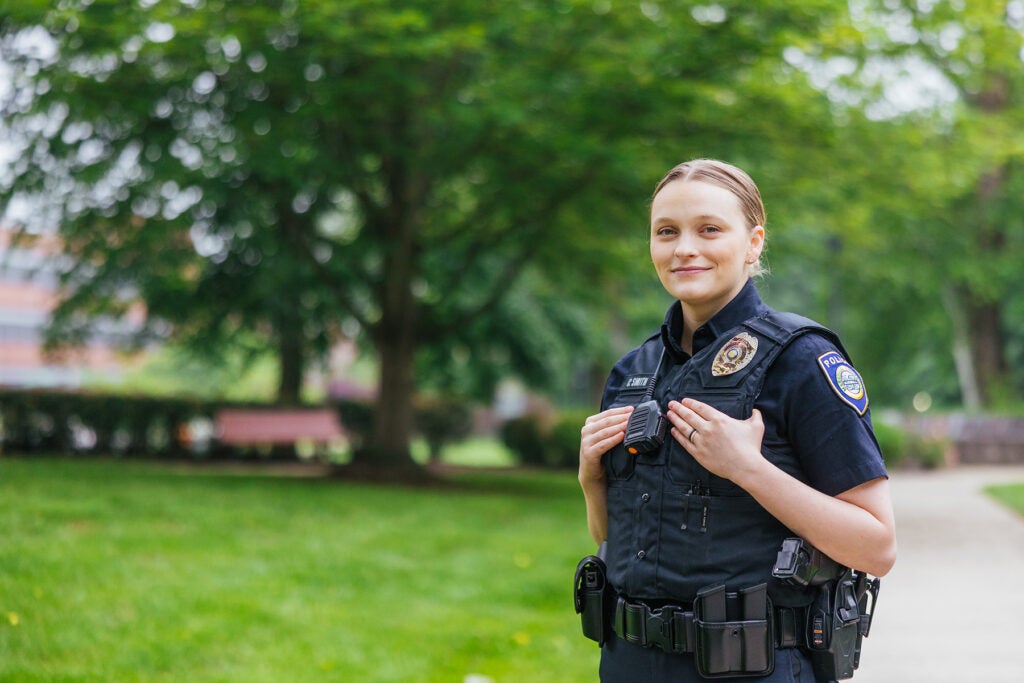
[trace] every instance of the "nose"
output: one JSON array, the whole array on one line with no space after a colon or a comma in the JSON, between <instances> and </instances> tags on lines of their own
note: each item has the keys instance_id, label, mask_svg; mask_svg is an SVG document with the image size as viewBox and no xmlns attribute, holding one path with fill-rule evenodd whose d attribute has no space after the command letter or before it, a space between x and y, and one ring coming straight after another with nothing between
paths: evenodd
<instances>
[{"instance_id":1,"label":"nose","mask_svg":"<svg viewBox=\"0 0 1024 683\"><path fill-rule=\"evenodd\" d=\"M676 256L683 257L690 257L696 255L697 252L695 236L686 231L681 231L678 235L674 247L674 252Z\"/></svg>"}]
</instances>

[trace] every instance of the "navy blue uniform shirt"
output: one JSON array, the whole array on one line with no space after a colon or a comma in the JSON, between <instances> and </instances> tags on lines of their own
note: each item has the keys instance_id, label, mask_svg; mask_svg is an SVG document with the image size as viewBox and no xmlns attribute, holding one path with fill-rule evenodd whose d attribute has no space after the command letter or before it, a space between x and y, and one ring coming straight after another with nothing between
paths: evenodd
<instances>
[{"instance_id":1,"label":"navy blue uniform shirt","mask_svg":"<svg viewBox=\"0 0 1024 683\"><path fill-rule=\"evenodd\" d=\"M862 412L843 397L819 360L831 352L840 352L834 344L818 334L808 333L797 338L784 350L769 371L755 406L762 414L766 428L761 450L769 460L791 475L827 495L835 495L876 478L888 476L873 432L869 408ZM693 351L697 353L734 327L769 310L752 281L748 281L740 293L709 321L694 332ZM680 304L675 302L667 312L661 333L668 357L676 363L687 363L691 357L679 347L683 326L683 316ZM638 352L634 349L619 361L612 370L606 384L601 406L603 411L619 391L632 358Z\"/></svg>"}]
</instances>

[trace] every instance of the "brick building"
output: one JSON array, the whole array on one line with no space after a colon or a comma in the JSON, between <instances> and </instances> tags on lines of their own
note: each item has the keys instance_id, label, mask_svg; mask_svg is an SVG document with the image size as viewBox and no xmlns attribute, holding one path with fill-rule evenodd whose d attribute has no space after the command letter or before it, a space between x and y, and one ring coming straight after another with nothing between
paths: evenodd
<instances>
[{"instance_id":1,"label":"brick building","mask_svg":"<svg viewBox=\"0 0 1024 683\"><path fill-rule=\"evenodd\" d=\"M93 376L116 381L125 368L126 359L111 347L118 334L116 330L101 331L87 348L62 353L59 357L48 357L42 350L43 330L56 301L57 279L55 258L60 258L59 242L53 236L38 236L25 243L13 244L13 234L8 230L0 227L0 386L76 388Z\"/></svg>"}]
</instances>

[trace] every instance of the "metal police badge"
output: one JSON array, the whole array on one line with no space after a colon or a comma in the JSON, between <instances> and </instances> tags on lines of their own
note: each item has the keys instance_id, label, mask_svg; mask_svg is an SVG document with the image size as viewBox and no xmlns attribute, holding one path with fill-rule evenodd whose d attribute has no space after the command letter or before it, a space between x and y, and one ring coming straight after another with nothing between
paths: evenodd
<instances>
[{"instance_id":1,"label":"metal police badge","mask_svg":"<svg viewBox=\"0 0 1024 683\"><path fill-rule=\"evenodd\" d=\"M712 375L716 377L732 374L747 366L754 359L758 346L758 338L744 332L734 337L719 350L712 364Z\"/></svg>"},{"instance_id":2,"label":"metal police badge","mask_svg":"<svg viewBox=\"0 0 1024 683\"><path fill-rule=\"evenodd\" d=\"M826 353L818 358L818 362L825 374L831 386L840 399L855 409L860 416L866 412L869 402L863 380L857 372L842 356L838 351L833 350Z\"/></svg>"}]
</instances>

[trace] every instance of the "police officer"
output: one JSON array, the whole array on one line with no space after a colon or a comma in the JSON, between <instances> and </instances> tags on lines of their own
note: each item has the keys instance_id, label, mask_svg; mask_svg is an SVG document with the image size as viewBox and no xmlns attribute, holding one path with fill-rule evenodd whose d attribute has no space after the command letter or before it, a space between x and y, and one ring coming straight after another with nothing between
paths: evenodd
<instances>
[{"instance_id":1,"label":"police officer","mask_svg":"<svg viewBox=\"0 0 1024 683\"><path fill-rule=\"evenodd\" d=\"M839 563L881 577L895 562L896 545L887 474L873 433L865 386L835 335L804 317L774 312L763 303L750 277L758 274L765 237L765 212L757 186L743 170L717 160L698 159L675 166L655 188L650 211L650 254L661 283L675 299L660 330L616 363L606 383L601 409L582 428L579 480L585 496L589 531L598 545L607 542L607 581L614 592L608 619L615 633L602 644L600 675L604 682L691 681L714 677L769 681L815 681L804 635L809 595L772 579L771 570L782 540L797 535ZM663 413L668 432L661 444L624 445L627 430L646 430L659 415L646 413L630 424L636 406L649 396Z\"/></svg>"}]
</instances>

